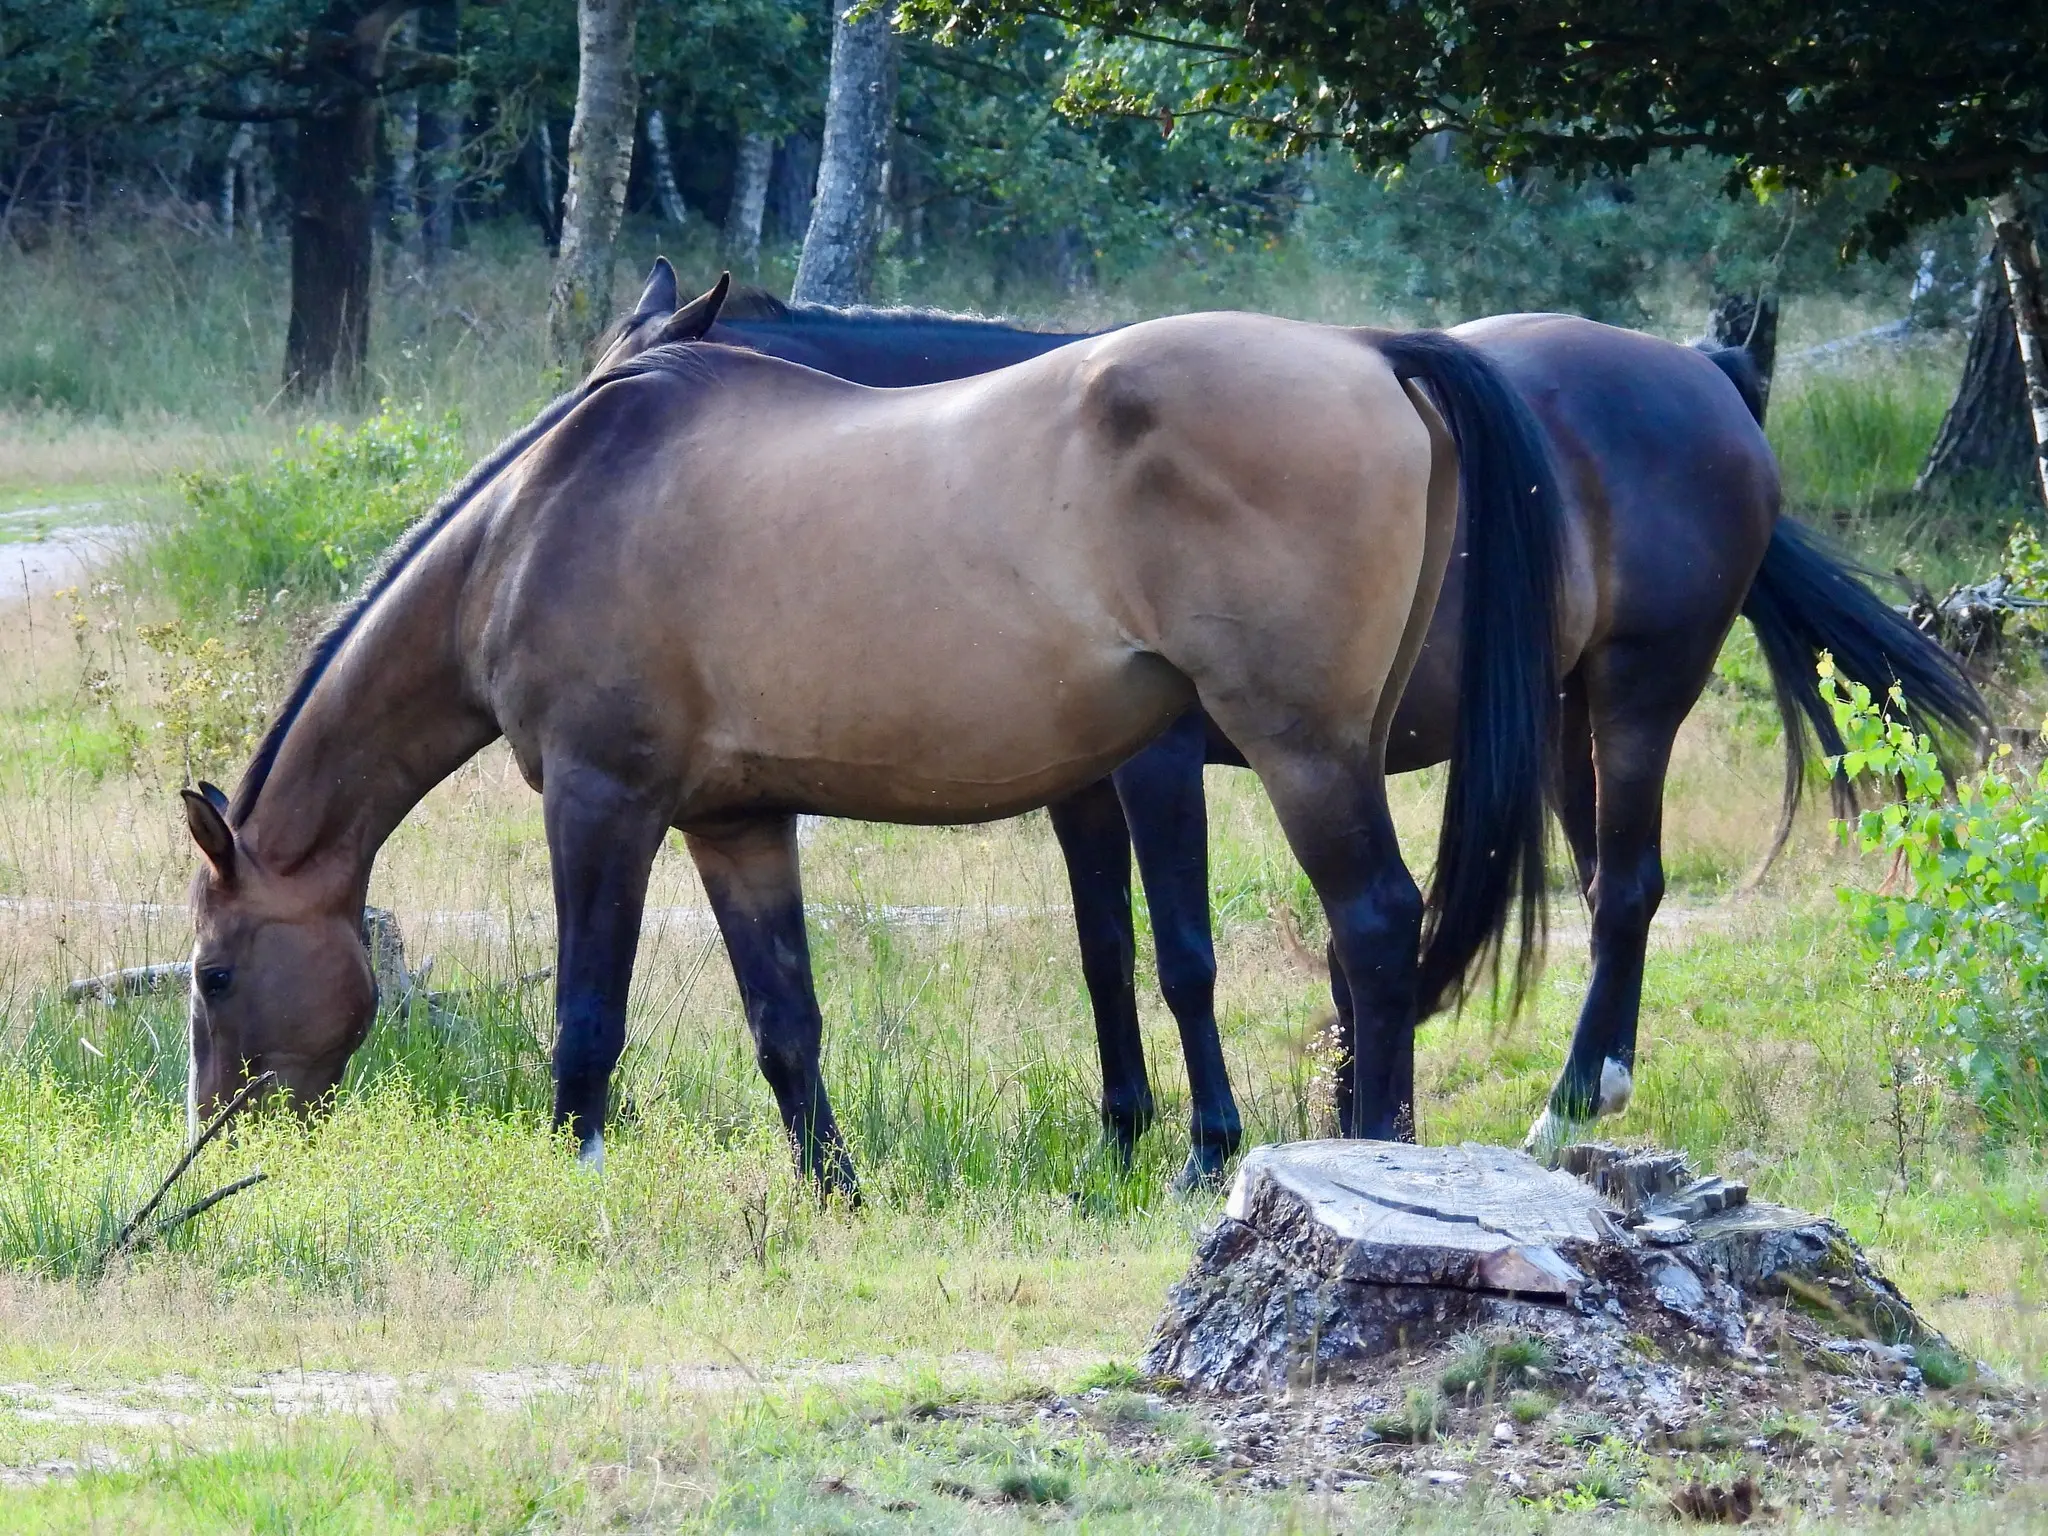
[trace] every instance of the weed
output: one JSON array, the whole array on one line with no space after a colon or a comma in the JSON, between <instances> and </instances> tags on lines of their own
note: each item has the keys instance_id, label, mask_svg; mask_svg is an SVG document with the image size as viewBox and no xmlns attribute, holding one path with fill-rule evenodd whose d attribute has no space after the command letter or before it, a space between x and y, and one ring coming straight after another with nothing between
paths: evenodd
<instances>
[{"instance_id":1,"label":"weed","mask_svg":"<svg viewBox=\"0 0 2048 1536\"><path fill-rule=\"evenodd\" d=\"M1135 1367L1122 1361L1106 1360L1089 1367L1076 1379L1074 1390L1081 1392L1102 1389L1119 1390L1129 1392L1140 1390L1147 1385L1147 1378Z\"/></svg>"},{"instance_id":2,"label":"weed","mask_svg":"<svg viewBox=\"0 0 2048 1536\"><path fill-rule=\"evenodd\" d=\"M1938 1343L1925 1342L1914 1349L1914 1363L1928 1386L1940 1390L1951 1390L1964 1384L1974 1376L1974 1368L1969 1361L1954 1351Z\"/></svg>"},{"instance_id":3,"label":"weed","mask_svg":"<svg viewBox=\"0 0 2048 1536\"><path fill-rule=\"evenodd\" d=\"M1509 1400L1508 1407L1510 1415L1516 1423L1525 1426L1537 1423L1549 1414L1555 1406L1554 1400L1544 1393L1532 1391L1516 1391Z\"/></svg>"},{"instance_id":4,"label":"weed","mask_svg":"<svg viewBox=\"0 0 2048 1536\"><path fill-rule=\"evenodd\" d=\"M1533 1336L1516 1334L1497 1337L1466 1334L1456 1341L1453 1356L1440 1375L1439 1384L1445 1394L1455 1397L1482 1392L1486 1401L1493 1401L1502 1389L1529 1386L1543 1380L1554 1362L1553 1352L1544 1341Z\"/></svg>"},{"instance_id":5,"label":"weed","mask_svg":"<svg viewBox=\"0 0 2048 1536\"><path fill-rule=\"evenodd\" d=\"M1400 1410L1372 1417L1367 1427L1382 1439L1405 1443L1427 1443L1435 1440L1444 1426L1446 1409L1443 1399L1434 1388L1419 1385L1408 1388Z\"/></svg>"},{"instance_id":6,"label":"weed","mask_svg":"<svg viewBox=\"0 0 2048 1536\"><path fill-rule=\"evenodd\" d=\"M1072 1496L1072 1483L1069 1477L1061 1473L1035 1468L1012 1468L999 1473L995 1480L995 1491L1003 1499L1016 1504L1043 1505L1066 1503Z\"/></svg>"}]
</instances>

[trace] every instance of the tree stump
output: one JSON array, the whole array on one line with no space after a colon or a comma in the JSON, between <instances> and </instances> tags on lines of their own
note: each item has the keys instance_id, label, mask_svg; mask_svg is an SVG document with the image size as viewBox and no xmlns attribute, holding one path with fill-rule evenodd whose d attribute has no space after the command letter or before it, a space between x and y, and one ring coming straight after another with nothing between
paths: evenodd
<instances>
[{"instance_id":1,"label":"tree stump","mask_svg":"<svg viewBox=\"0 0 2048 1536\"><path fill-rule=\"evenodd\" d=\"M1617 1322L1679 1349L1753 1358L1750 1322L1759 1298L1789 1299L1842 1334L1892 1345L1940 1341L1834 1223L1802 1212L1749 1201L1744 1185L1696 1175L1680 1155L1585 1145L1565 1149L1555 1171L1518 1151L1486 1146L1428 1147L1365 1141L1317 1141L1259 1148L1245 1158L1221 1221L1201 1237L1188 1277L1174 1287L1142 1366L1149 1374L1210 1391L1251 1392L1365 1368L1377 1360L1492 1324L1541 1320L1548 1329L1586 1318L1611 1332Z\"/></svg>"}]
</instances>

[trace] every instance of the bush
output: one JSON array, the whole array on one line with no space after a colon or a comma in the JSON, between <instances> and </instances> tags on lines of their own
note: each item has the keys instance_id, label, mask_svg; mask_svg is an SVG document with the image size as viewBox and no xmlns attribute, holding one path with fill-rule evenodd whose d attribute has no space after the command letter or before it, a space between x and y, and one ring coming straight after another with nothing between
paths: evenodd
<instances>
[{"instance_id":1,"label":"bush","mask_svg":"<svg viewBox=\"0 0 2048 1536\"><path fill-rule=\"evenodd\" d=\"M1841 829L1866 852L1891 853L1909 881L1905 890L1841 890L1870 960L1909 988L1917 1001L1922 1039L1940 1056L1958 1087L1978 1106L1996 1135L2030 1141L2048 1131L2048 1090L2041 1077L2048 1046L2048 767L2030 778L2016 770L2005 745L1987 767L1957 782L1952 800L1932 745L1898 720L1904 698L1896 686L1881 704L1860 683L1843 688L1824 658L1821 681L1848 749L1839 760L1844 771L1902 785L1904 799L1862 812L1854 829Z\"/></svg>"},{"instance_id":2,"label":"bush","mask_svg":"<svg viewBox=\"0 0 2048 1536\"><path fill-rule=\"evenodd\" d=\"M468 460L453 413L434 423L390 405L352 431L318 424L301 430L295 451L279 452L261 469L224 475L204 473L183 477L185 515L154 543L146 557L180 607L189 614L216 616L239 609L253 593L268 601L333 602L355 593L393 542L463 472Z\"/></svg>"}]
</instances>

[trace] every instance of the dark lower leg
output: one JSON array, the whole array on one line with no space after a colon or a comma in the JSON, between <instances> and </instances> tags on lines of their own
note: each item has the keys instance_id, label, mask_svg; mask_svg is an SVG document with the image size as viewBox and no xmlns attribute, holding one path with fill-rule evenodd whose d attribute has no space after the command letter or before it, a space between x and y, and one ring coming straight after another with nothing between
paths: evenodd
<instances>
[{"instance_id":1,"label":"dark lower leg","mask_svg":"<svg viewBox=\"0 0 2048 1536\"><path fill-rule=\"evenodd\" d=\"M1214 1007L1216 964L1209 920L1206 811L1202 777L1208 722L1200 712L1190 712L1149 749L1120 768L1114 777L1145 886L1162 994L1178 1025L1191 1092L1191 1152L1183 1183L1214 1181L1242 1141L1241 1121L1228 1078Z\"/></svg>"},{"instance_id":2,"label":"dark lower leg","mask_svg":"<svg viewBox=\"0 0 2048 1536\"><path fill-rule=\"evenodd\" d=\"M1597 788L1595 876L1591 884L1592 973L1568 1058L1545 1112L1531 1132L1531 1144L1553 1145L1570 1136L1587 1120L1625 1108L1631 1094L1648 933L1664 891L1660 844L1662 793L1676 722L1667 718L1673 711L1638 707L1627 712L1601 710L1596 716L1594 754Z\"/></svg>"},{"instance_id":3,"label":"dark lower leg","mask_svg":"<svg viewBox=\"0 0 2048 1536\"><path fill-rule=\"evenodd\" d=\"M1092 1007L1102 1071L1101 1117L1105 1133L1128 1168L1138 1138L1151 1126L1155 1115L1135 1001L1129 834L1116 792L1108 780L1102 780L1047 808L1066 861L1085 982Z\"/></svg>"},{"instance_id":4,"label":"dark lower leg","mask_svg":"<svg viewBox=\"0 0 2048 1536\"><path fill-rule=\"evenodd\" d=\"M828 1101L821 1074L822 1020L813 985L797 859L794 818L778 816L714 838L691 834L687 840L726 944L755 1044L758 1064L773 1093L800 1166L822 1189L859 1199L854 1167Z\"/></svg>"},{"instance_id":5,"label":"dark lower leg","mask_svg":"<svg viewBox=\"0 0 2048 1536\"><path fill-rule=\"evenodd\" d=\"M1351 1020L1348 1082L1338 1095L1340 1134L1379 1139L1412 1139L1415 1133L1413 1052L1416 1021L1416 974L1423 910L1422 896L1403 863L1380 775L1333 760L1284 762L1261 771L1294 851L1315 887L1328 915L1337 965L1333 967L1333 992L1341 984L1349 1000L1348 1015L1340 1002L1340 1017Z\"/></svg>"},{"instance_id":6,"label":"dark lower leg","mask_svg":"<svg viewBox=\"0 0 2048 1536\"><path fill-rule=\"evenodd\" d=\"M624 1046L628 995L648 877L665 829L665 817L613 777L598 771L551 763L546 768L544 809L558 922L554 1125L571 1131L586 1159L600 1162L610 1079Z\"/></svg>"}]
</instances>

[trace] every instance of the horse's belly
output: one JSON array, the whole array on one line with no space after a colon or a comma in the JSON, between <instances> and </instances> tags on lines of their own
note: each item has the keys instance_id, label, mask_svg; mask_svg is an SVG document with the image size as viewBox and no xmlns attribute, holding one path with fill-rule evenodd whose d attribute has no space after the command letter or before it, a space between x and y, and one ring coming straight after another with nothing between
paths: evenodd
<instances>
[{"instance_id":1,"label":"horse's belly","mask_svg":"<svg viewBox=\"0 0 2048 1536\"><path fill-rule=\"evenodd\" d=\"M1013 815L1069 793L1120 764L1188 706L1193 693L1185 678L1154 657L1125 650L1032 664L969 644L966 656L949 666L885 670L850 680L841 672L837 689L794 700L789 688L721 689L720 705L693 742L685 816L719 816L770 808L863 819L929 823L976 821ZM771 707L748 707L748 692L760 699Z\"/></svg>"}]
</instances>

